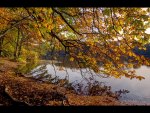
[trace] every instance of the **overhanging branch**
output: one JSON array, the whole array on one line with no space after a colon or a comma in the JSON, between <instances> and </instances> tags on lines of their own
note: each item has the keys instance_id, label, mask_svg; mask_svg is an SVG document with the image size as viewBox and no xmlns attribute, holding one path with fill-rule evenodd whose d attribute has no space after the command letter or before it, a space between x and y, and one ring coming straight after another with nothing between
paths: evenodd
<instances>
[{"instance_id":1,"label":"overhanging branch","mask_svg":"<svg viewBox=\"0 0 150 113\"><path fill-rule=\"evenodd\" d=\"M68 22L62 14L62 13L58 11L54 8L51 9L58 14L59 14L62 19L73 31L79 35L83 35L81 34L74 29Z\"/></svg>"},{"instance_id":2,"label":"overhanging branch","mask_svg":"<svg viewBox=\"0 0 150 113\"><path fill-rule=\"evenodd\" d=\"M4 36L6 33L12 29L14 29L12 28L18 25L18 24L29 17L30 17L30 15L28 16L23 18L19 20L15 23L12 25L7 29L1 32L3 33L0 33L0 38Z\"/></svg>"}]
</instances>

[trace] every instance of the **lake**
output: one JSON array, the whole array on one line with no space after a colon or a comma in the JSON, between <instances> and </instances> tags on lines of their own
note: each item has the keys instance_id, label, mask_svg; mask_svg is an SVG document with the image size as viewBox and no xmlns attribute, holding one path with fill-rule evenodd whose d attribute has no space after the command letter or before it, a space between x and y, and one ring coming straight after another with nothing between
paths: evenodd
<instances>
[{"instance_id":1,"label":"lake","mask_svg":"<svg viewBox=\"0 0 150 113\"><path fill-rule=\"evenodd\" d=\"M28 77L32 77L46 81L50 81L54 83L59 80L67 80L68 85L70 82L73 88L77 91L75 92L81 93L81 89L83 94L88 94L87 90L87 86L97 83L99 83L104 86L108 86L110 87L112 92L118 91L121 90L126 90L130 92L123 94L122 94L120 98L118 99L121 101L134 101L139 104L146 104L150 105L150 67L142 66L139 68L135 69L136 73L136 74L141 75L145 77L145 79L141 80L141 81L137 79L131 79L124 77L121 78L107 77L104 75L99 75L85 68L83 69L73 68L66 66L68 67L63 67L60 65L58 65L62 63L56 61L56 62L52 64L51 61L45 61L41 63L40 64L40 65L33 66L32 69L28 70L25 72L23 73L29 73L25 76ZM81 69L82 70L82 74L81 71Z\"/></svg>"}]
</instances>

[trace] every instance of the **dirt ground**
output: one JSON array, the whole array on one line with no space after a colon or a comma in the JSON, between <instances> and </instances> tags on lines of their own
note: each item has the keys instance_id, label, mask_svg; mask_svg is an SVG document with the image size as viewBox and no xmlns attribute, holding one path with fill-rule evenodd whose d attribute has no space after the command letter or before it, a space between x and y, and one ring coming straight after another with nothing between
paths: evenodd
<instances>
[{"instance_id":1,"label":"dirt ground","mask_svg":"<svg viewBox=\"0 0 150 113\"><path fill-rule=\"evenodd\" d=\"M26 105L29 106L90 106L88 105L95 106L104 106L115 105L113 106L120 105L128 105L128 104L120 102L117 100L111 97L105 96L84 96L78 95L69 90L59 86L47 83L40 82L31 78L27 78L23 76L17 76L14 71L17 67L17 66L21 65L20 63L11 61L9 59L5 58L0 58L0 105L7 106L13 105L26 106Z\"/></svg>"}]
</instances>

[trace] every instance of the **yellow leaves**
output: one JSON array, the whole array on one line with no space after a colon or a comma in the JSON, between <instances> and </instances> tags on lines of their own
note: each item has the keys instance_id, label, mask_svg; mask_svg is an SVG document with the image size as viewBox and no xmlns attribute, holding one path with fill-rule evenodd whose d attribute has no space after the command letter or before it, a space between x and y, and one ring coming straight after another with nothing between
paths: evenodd
<instances>
[{"instance_id":1,"label":"yellow leaves","mask_svg":"<svg viewBox=\"0 0 150 113\"><path fill-rule=\"evenodd\" d=\"M80 52L79 51L78 56L81 56L83 54Z\"/></svg>"},{"instance_id":2,"label":"yellow leaves","mask_svg":"<svg viewBox=\"0 0 150 113\"><path fill-rule=\"evenodd\" d=\"M94 66L95 64L96 66L96 62L97 63L95 59L91 59L91 60Z\"/></svg>"},{"instance_id":3,"label":"yellow leaves","mask_svg":"<svg viewBox=\"0 0 150 113\"><path fill-rule=\"evenodd\" d=\"M121 78L121 74L122 73L118 72L119 71L113 68L109 68L109 69L106 70L108 71L104 70L106 71L104 72L108 72L106 73L116 78Z\"/></svg>"},{"instance_id":4,"label":"yellow leaves","mask_svg":"<svg viewBox=\"0 0 150 113\"><path fill-rule=\"evenodd\" d=\"M124 49L121 50L123 51L121 52L126 53L126 50Z\"/></svg>"},{"instance_id":5,"label":"yellow leaves","mask_svg":"<svg viewBox=\"0 0 150 113\"><path fill-rule=\"evenodd\" d=\"M129 56L132 56L132 54L133 53L129 52Z\"/></svg>"},{"instance_id":6,"label":"yellow leaves","mask_svg":"<svg viewBox=\"0 0 150 113\"><path fill-rule=\"evenodd\" d=\"M145 78L141 76L137 76L136 78L140 80L145 79Z\"/></svg>"},{"instance_id":7,"label":"yellow leaves","mask_svg":"<svg viewBox=\"0 0 150 113\"><path fill-rule=\"evenodd\" d=\"M37 32L38 36L41 36L41 32L38 30Z\"/></svg>"},{"instance_id":8,"label":"yellow leaves","mask_svg":"<svg viewBox=\"0 0 150 113\"><path fill-rule=\"evenodd\" d=\"M117 48L112 49L116 52L117 50Z\"/></svg>"},{"instance_id":9,"label":"yellow leaves","mask_svg":"<svg viewBox=\"0 0 150 113\"><path fill-rule=\"evenodd\" d=\"M119 73L116 71L111 71L111 74L116 77L116 75L117 77Z\"/></svg>"},{"instance_id":10,"label":"yellow leaves","mask_svg":"<svg viewBox=\"0 0 150 113\"><path fill-rule=\"evenodd\" d=\"M53 24L51 24L47 22L45 22L44 24L43 22L43 26L49 30L49 31L53 29Z\"/></svg>"},{"instance_id":11,"label":"yellow leaves","mask_svg":"<svg viewBox=\"0 0 150 113\"><path fill-rule=\"evenodd\" d=\"M118 60L121 58L117 57L114 59Z\"/></svg>"},{"instance_id":12,"label":"yellow leaves","mask_svg":"<svg viewBox=\"0 0 150 113\"><path fill-rule=\"evenodd\" d=\"M124 64L118 64L119 68L124 67Z\"/></svg>"},{"instance_id":13,"label":"yellow leaves","mask_svg":"<svg viewBox=\"0 0 150 113\"><path fill-rule=\"evenodd\" d=\"M133 68L133 64L130 63L126 66L129 68Z\"/></svg>"},{"instance_id":14,"label":"yellow leaves","mask_svg":"<svg viewBox=\"0 0 150 113\"><path fill-rule=\"evenodd\" d=\"M91 37L86 40L86 41L89 46L93 46L94 44L94 38L92 36L88 36Z\"/></svg>"},{"instance_id":15,"label":"yellow leaves","mask_svg":"<svg viewBox=\"0 0 150 113\"><path fill-rule=\"evenodd\" d=\"M136 75L136 71L134 70L128 70L130 71L125 70L124 73L127 78L134 79L132 78L139 79L139 80L146 79L142 76L138 76Z\"/></svg>"},{"instance_id":16,"label":"yellow leaves","mask_svg":"<svg viewBox=\"0 0 150 113\"><path fill-rule=\"evenodd\" d=\"M131 51L130 51L126 53L130 56L136 57L136 54Z\"/></svg>"},{"instance_id":17,"label":"yellow leaves","mask_svg":"<svg viewBox=\"0 0 150 113\"><path fill-rule=\"evenodd\" d=\"M70 57L70 61L74 61L74 58L72 57Z\"/></svg>"},{"instance_id":18,"label":"yellow leaves","mask_svg":"<svg viewBox=\"0 0 150 113\"><path fill-rule=\"evenodd\" d=\"M114 77L117 78L122 78L119 76L114 74Z\"/></svg>"},{"instance_id":19,"label":"yellow leaves","mask_svg":"<svg viewBox=\"0 0 150 113\"><path fill-rule=\"evenodd\" d=\"M80 14L81 9L75 8L77 9L71 8L55 8L59 13L55 12L52 8L29 8L29 12L38 20L38 24L33 18L29 18L24 21L22 21L20 25L25 24L22 28L23 37L29 36L29 40L31 46L34 44L40 46L39 44L45 42L51 42L50 47L51 48L55 47L55 49L62 51L64 46L67 46L67 49L73 53L69 59L71 61L78 59L83 65L88 67L92 69L96 72L98 72L98 63L100 62L104 67L107 72L108 69L109 74L111 74L117 78L122 75L121 74L122 69L117 72L118 67L132 68L134 65L130 64L125 65L123 57L128 60L128 58L132 58L133 62L139 62L141 66L141 61L145 59L140 56L136 55L133 51L134 47L139 47L138 43L143 43L142 41L140 42L138 41L141 39L142 33L140 30L136 34L137 40L134 39L135 35L131 36L135 31L136 25L131 24L134 19L130 18L126 23L128 13L134 12L129 9L125 10L126 9L117 9L112 11L116 14L118 18L115 18L115 15L113 17L115 25L112 25L112 19L110 13L110 9L104 8L103 12L105 16L102 20L103 15L101 11L90 8L84 10L84 19ZM27 12L18 8L17 11L12 11L6 8L1 8L0 11L1 16L7 19L12 20L19 20L23 17L28 16ZM0 21L0 30L6 28L10 26L6 20L1 18ZM58 37L58 38L48 35L50 34L46 32L52 30ZM95 25L93 27L93 17L96 13L98 17L94 22ZM75 30L83 34L80 36L76 35ZM44 37L44 41L41 40L41 32ZM67 14L72 15L79 15L77 16L67 16ZM64 21L65 19L70 25L70 26ZM32 26L32 27L28 26L28 22ZM64 41L72 40L68 43ZM12 30L17 34L17 33L13 28ZM147 48L140 47L144 50ZM140 20L140 12L138 17ZM22 45L26 48L26 44ZM53 37L54 40L51 40L51 37ZM135 16L135 20L137 20L137 17ZM145 61L146 65L149 63ZM139 13L136 10L135 13ZM121 25L123 26L123 31L121 26ZM5 43L9 40L5 39L6 41ZM12 33L10 34L15 37ZM52 11L54 14L53 16ZM35 11L35 13L32 12ZM64 33L64 35L61 34ZM147 36L142 36L147 37ZM73 52L76 51L78 52ZM114 65L119 65L117 66Z\"/></svg>"},{"instance_id":20,"label":"yellow leaves","mask_svg":"<svg viewBox=\"0 0 150 113\"><path fill-rule=\"evenodd\" d=\"M125 24L126 23L122 20L124 19L120 19L119 21L121 25Z\"/></svg>"},{"instance_id":21,"label":"yellow leaves","mask_svg":"<svg viewBox=\"0 0 150 113\"><path fill-rule=\"evenodd\" d=\"M150 66L150 62L146 60L145 60L144 64L148 66Z\"/></svg>"}]
</instances>

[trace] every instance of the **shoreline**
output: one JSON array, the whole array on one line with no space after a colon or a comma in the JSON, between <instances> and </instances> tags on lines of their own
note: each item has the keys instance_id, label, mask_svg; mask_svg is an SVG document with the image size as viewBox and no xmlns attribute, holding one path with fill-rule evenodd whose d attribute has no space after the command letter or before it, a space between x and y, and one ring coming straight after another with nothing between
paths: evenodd
<instances>
[{"instance_id":1,"label":"shoreline","mask_svg":"<svg viewBox=\"0 0 150 113\"><path fill-rule=\"evenodd\" d=\"M22 63L10 61L9 59L0 57L0 104L4 106L14 105L18 105L37 106L37 105L44 106L87 106L91 105L98 106L116 106L133 105L137 105L137 102L121 102L118 100L108 96L90 96L78 95L71 91L63 87L58 86L53 84L41 82L41 83L31 78L29 78L22 76L17 76L14 71L17 67L18 66Z\"/></svg>"}]
</instances>

